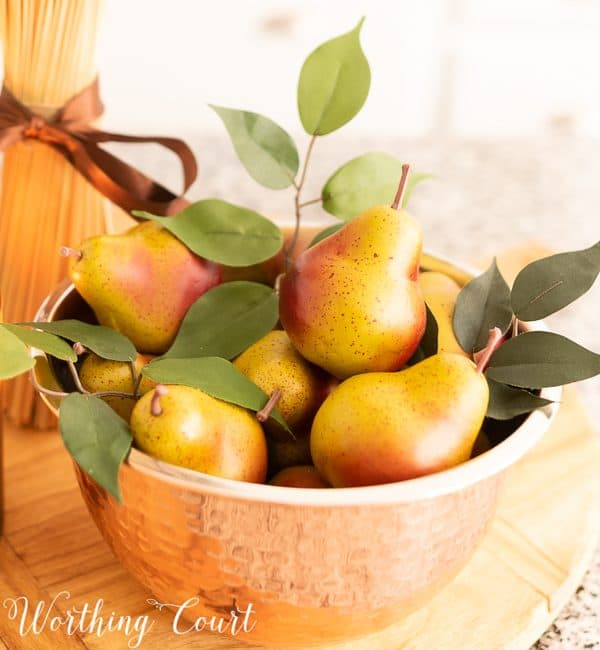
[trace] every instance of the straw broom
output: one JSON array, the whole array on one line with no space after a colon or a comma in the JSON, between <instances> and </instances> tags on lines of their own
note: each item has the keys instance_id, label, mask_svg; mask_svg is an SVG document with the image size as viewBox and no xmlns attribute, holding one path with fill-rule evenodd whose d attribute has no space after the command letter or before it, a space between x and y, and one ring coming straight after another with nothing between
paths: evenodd
<instances>
[{"instance_id":1,"label":"straw broom","mask_svg":"<svg viewBox=\"0 0 600 650\"><path fill-rule=\"evenodd\" d=\"M5 321L12 322L31 320L46 295L67 274L66 260L58 255L59 246L66 245L77 247L85 237L105 231L113 209L105 198L58 153L45 144L29 140L14 145L5 152L0 203L0 282ZM0 0L0 36L4 45L5 76L4 83L17 99L45 118L50 118L73 96L91 83L96 76L95 55L96 39L103 2L98 0ZM6 386L5 401L8 416L18 424L45 428L54 425L53 417L36 396L27 377L21 377Z\"/></svg>"}]
</instances>

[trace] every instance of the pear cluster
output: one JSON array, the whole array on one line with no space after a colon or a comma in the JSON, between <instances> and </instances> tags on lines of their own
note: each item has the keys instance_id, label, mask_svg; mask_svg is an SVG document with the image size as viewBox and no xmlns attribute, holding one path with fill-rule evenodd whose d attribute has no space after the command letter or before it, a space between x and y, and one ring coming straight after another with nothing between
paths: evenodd
<instances>
[{"instance_id":1,"label":"pear cluster","mask_svg":"<svg viewBox=\"0 0 600 650\"><path fill-rule=\"evenodd\" d=\"M481 371L458 344L452 329L452 316L460 285L441 271L420 272L422 236L418 223L403 209L379 205L360 214L334 233L297 255L278 282L280 324L245 350L233 362L238 370L271 397L266 407L256 414L185 385L156 385L145 378L134 386L135 376L153 355L166 353L187 310L198 297L228 276L225 268L195 256L171 234L154 223L142 223L123 236L104 236L88 239L70 264L70 276L80 293L92 307L99 322L126 334L141 353L134 365L103 360L90 353L79 367L83 388L92 391L125 391L134 394L135 400L113 395L103 399L128 422L138 448L166 462L225 478L285 486L317 488L367 486L410 479L452 467L470 458L488 406L488 385ZM417 363L412 361L426 329L427 304L438 325L438 352ZM275 408L290 429L270 416ZM281 255L272 265L284 262Z\"/></svg>"}]
</instances>

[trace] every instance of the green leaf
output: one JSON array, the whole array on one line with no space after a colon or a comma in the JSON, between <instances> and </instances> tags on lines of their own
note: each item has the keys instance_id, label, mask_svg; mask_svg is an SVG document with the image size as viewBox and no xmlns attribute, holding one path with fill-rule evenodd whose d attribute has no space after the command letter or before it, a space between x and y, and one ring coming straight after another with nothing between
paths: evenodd
<instances>
[{"instance_id":1,"label":"green leaf","mask_svg":"<svg viewBox=\"0 0 600 650\"><path fill-rule=\"evenodd\" d=\"M310 243L308 249L336 232L344 227L345 223L337 223L328 227L316 234Z\"/></svg>"},{"instance_id":2,"label":"green leaf","mask_svg":"<svg viewBox=\"0 0 600 650\"><path fill-rule=\"evenodd\" d=\"M183 358L213 356L231 359L239 354L274 328L278 320L278 298L272 288L262 284L244 281L233 281L216 286L197 299L187 312L172 346L162 358Z\"/></svg>"},{"instance_id":3,"label":"green leaf","mask_svg":"<svg viewBox=\"0 0 600 650\"><path fill-rule=\"evenodd\" d=\"M254 211L240 207L219 199L207 199L191 204L178 214L171 217L162 217L138 210L131 212L136 217L152 220L168 230L194 253L209 260L230 266L249 266L273 257L283 246L283 236L281 230L272 222Z\"/></svg>"},{"instance_id":4,"label":"green leaf","mask_svg":"<svg viewBox=\"0 0 600 650\"><path fill-rule=\"evenodd\" d=\"M342 166L326 181L321 193L323 209L342 220L348 220L372 206L392 203L397 190L402 171L402 162L387 153L371 152L353 159ZM401 206L406 207L413 189L417 184L432 176L428 174L410 172Z\"/></svg>"},{"instance_id":5,"label":"green leaf","mask_svg":"<svg viewBox=\"0 0 600 650\"><path fill-rule=\"evenodd\" d=\"M533 394L525 389L513 387L496 381L486 376L490 394L487 413L487 417L498 420L504 420L511 419L515 417L549 405L554 402Z\"/></svg>"},{"instance_id":6,"label":"green leaf","mask_svg":"<svg viewBox=\"0 0 600 650\"><path fill-rule=\"evenodd\" d=\"M486 374L491 379L518 387L529 388L539 388L563 385L592 377L600 373L600 355L593 352L562 336L551 332L531 331L512 338L501 345L491 357Z\"/></svg>"},{"instance_id":7,"label":"green leaf","mask_svg":"<svg viewBox=\"0 0 600 650\"><path fill-rule=\"evenodd\" d=\"M360 111L368 95L370 84L370 70L369 65L360 45L359 37L364 17L352 31L326 42L313 51L305 61L301 70L298 87L298 108L301 121L306 132L312 135L324 135L336 130L348 122Z\"/></svg>"},{"instance_id":8,"label":"green leaf","mask_svg":"<svg viewBox=\"0 0 600 650\"><path fill-rule=\"evenodd\" d=\"M299 157L295 143L287 132L270 119L257 113L210 105L213 110L220 116L230 136L236 152L240 160L254 180L262 185L272 189L283 189L291 185L297 173L299 165Z\"/></svg>"},{"instance_id":9,"label":"green leaf","mask_svg":"<svg viewBox=\"0 0 600 650\"><path fill-rule=\"evenodd\" d=\"M434 315L426 304L426 327L422 338L417 349L411 358L407 363L409 365L413 365L427 358L436 354L438 350L438 325Z\"/></svg>"},{"instance_id":10,"label":"green leaf","mask_svg":"<svg viewBox=\"0 0 600 650\"><path fill-rule=\"evenodd\" d=\"M216 357L203 357L201 358L175 359L157 359L144 366L142 373L154 381L165 384L180 384L197 388L214 397L257 412L264 407L269 399L265 392L251 381L227 360ZM270 416L289 431L289 427L275 408Z\"/></svg>"},{"instance_id":11,"label":"green leaf","mask_svg":"<svg viewBox=\"0 0 600 650\"><path fill-rule=\"evenodd\" d=\"M2 325L20 339L24 344L38 349L58 359L76 362L78 357L73 350L62 338L46 332L38 331L22 326L7 324Z\"/></svg>"},{"instance_id":12,"label":"green leaf","mask_svg":"<svg viewBox=\"0 0 600 650\"><path fill-rule=\"evenodd\" d=\"M504 335L512 322L512 311L510 303L510 289L501 274L494 259L489 268L481 275L475 278L465 285L458 295L453 316L453 327L456 338L465 352L470 353L483 349L488 341L489 330L498 326Z\"/></svg>"},{"instance_id":13,"label":"green leaf","mask_svg":"<svg viewBox=\"0 0 600 650\"><path fill-rule=\"evenodd\" d=\"M520 320L527 321L538 320L558 311L578 298L592 287L600 271L600 241L588 249L557 254L536 261L523 268L515 279L511 293L512 310Z\"/></svg>"},{"instance_id":14,"label":"green leaf","mask_svg":"<svg viewBox=\"0 0 600 650\"><path fill-rule=\"evenodd\" d=\"M31 369L35 364L34 358L32 358L26 345L4 325L0 325L0 380L13 378Z\"/></svg>"},{"instance_id":15,"label":"green leaf","mask_svg":"<svg viewBox=\"0 0 600 650\"><path fill-rule=\"evenodd\" d=\"M79 342L88 349L104 359L118 361L134 361L138 353L129 339L122 334L108 327L90 324L72 319L49 322L39 322L21 323L21 325L29 326L74 342Z\"/></svg>"},{"instance_id":16,"label":"green leaf","mask_svg":"<svg viewBox=\"0 0 600 650\"><path fill-rule=\"evenodd\" d=\"M91 395L84 395L77 393L71 393L61 403L59 415L59 424L62 437L65 446L79 466L85 473L114 496L120 504L121 500L118 478L121 465L127 457L132 443L132 436L125 421L116 414L110 406L100 399Z\"/></svg>"}]
</instances>

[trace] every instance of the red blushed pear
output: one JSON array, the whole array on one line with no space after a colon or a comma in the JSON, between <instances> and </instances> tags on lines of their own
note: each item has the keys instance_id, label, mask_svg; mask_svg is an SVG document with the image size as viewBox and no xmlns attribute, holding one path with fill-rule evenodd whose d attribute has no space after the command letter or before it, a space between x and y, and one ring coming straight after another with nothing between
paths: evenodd
<instances>
[{"instance_id":1,"label":"red blushed pear","mask_svg":"<svg viewBox=\"0 0 600 650\"><path fill-rule=\"evenodd\" d=\"M311 455L319 474L334 487L351 487L389 483L414 478L453 467L469 459L486 413L489 397L488 385L483 372L493 352L503 338L498 328L492 331L485 355L481 357L477 365L463 355L445 352L438 353L403 371L387 373L368 373L352 377L337 387L321 406L314 420L311 432Z\"/></svg>"},{"instance_id":2,"label":"red blushed pear","mask_svg":"<svg viewBox=\"0 0 600 650\"><path fill-rule=\"evenodd\" d=\"M195 300L221 281L220 266L197 256L166 230L154 222L143 222L124 234L95 236L84 240L79 250L63 249L62 253L71 256L69 274L77 290L93 309L100 324L108 326L126 335L141 353L162 354L169 348L188 309Z\"/></svg>"},{"instance_id":3,"label":"red blushed pear","mask_svg":"<svg viewBox=\"0 0 600 650\"><path fill-rule=\"evenodd\" d=\"M426 321L426 308L418 281L422 242L421 228L407 212L398 209L409 169L405 164L397 196L392 206L377 206L369 209L353 219L341 229L301 254L280 282L280 319L294 346L307 359L341 379L365 372L397 370L413 355L423 335Z\"/></svg>"}]
</instances>

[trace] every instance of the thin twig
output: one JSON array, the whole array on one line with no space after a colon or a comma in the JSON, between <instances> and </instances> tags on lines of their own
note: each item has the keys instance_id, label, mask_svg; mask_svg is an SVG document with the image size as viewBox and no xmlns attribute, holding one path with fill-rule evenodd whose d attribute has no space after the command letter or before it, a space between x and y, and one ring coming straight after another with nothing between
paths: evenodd
<instances>
[{"instance_id":1,"label":"thin twig","mask_svg":"<svg viewBox=\"0 0 600 650\"><path fill-rule=\"evenodd\" d=\"M291 263L292 256L298 240L300 228L301 214L302 205L300 201L301 192L305 182L307 173L308 165L317 136L313 135L309 142L300 177L297 183L294 183L296 191L294 199L294 203L295 223L293 235L285 251L285 269L288 270Z\"/></svg>"},{"instance_id":2,"label":"thin twig","mask_svg":"<svg viewBox=\"0 0 600 650\"><path fill-rule=\"evenodd\" d=\"M77 369L73 361L67 361L70 373L72 377L76 387L78 391L84 394L89 394L90 392L82 385Z\"/></svg>"},{"instance_id":3,"label":"thin twig","mask_svg":"<svg viewBox=\"0 0 600 650\"><path fill-rule=\"evenodd\" d=\"M33 386L35 390L46 395L54 397L59 397L63 398L68 396L69 393L62 391L58 391L46 388L41 385L37 380L34 373L31 373L31 381Z\"/></svg>"},{"instance_id":4,"label":"thin twig","mask_svg":"<svg viewBox=\"0 0 600 650\"><path fill-rule=\"evenodd\" d=\"M322 201L322 197L316 197L316 198L300 203L299 206L301 208L314 204L323 202Z\"/></svg>"}]
</instances>

